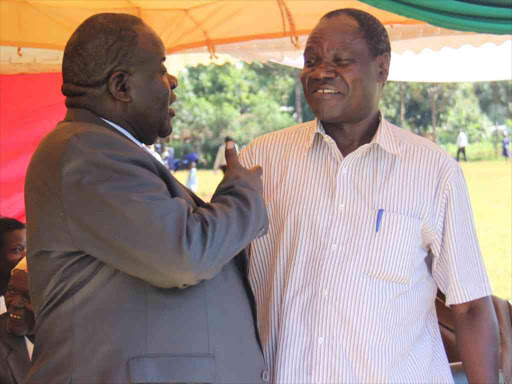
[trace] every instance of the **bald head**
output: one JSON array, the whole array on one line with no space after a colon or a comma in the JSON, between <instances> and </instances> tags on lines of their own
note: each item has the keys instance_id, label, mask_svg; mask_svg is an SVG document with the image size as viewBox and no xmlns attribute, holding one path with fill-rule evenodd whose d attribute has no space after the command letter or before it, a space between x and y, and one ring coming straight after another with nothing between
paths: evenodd
<instances>
[{"instance_id":1,"label":"bald head","mask_svg":"<svg viewBox=\"0 0 512 384\"><path fill-rule=\"evenodd\" d=\"M133 62L133 52L136 50L141 32L149 30L149 28L140 18L126 14L104 13L92 16L84 21L73 34L67 43L65 48L62 67L63 83L62 93L67 97L83 96L83 93L94 92L95 88L105 86L110 76L114 71L121 70L129 72Z\"/></svg>"}]
</instances>

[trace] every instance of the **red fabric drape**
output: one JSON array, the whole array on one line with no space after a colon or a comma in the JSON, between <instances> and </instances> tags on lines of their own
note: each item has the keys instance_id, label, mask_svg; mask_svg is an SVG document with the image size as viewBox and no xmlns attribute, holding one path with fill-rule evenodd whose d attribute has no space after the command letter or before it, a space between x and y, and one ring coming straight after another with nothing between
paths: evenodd
<instances>
[{"instance_id":1,"label":"red fabric drape","mask_svg":"<svg viewBox=\"0 0 512 384\"><path fill-rule=\"evenodd\" d=\"M0 75L0 215L10 217L25 221L24 192L24 184L26 172L30 159L41 139L54 128L57 122L63 119L66 109L64 103L64 97L61 93L62 77L61 73L45 73L38 74Z\"/></svg>"}]
</instances>

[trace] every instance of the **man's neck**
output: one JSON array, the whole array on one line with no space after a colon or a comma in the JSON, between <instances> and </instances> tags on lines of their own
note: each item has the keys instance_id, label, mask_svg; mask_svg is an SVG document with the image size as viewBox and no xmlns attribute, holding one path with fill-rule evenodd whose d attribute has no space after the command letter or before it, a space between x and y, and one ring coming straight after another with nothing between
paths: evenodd
<instances>
[{"instance_id":1,"label":"man's neck","mask_svg":"<svg viewBox=\"0 0 512 384\"><path fill-rule=\"evenodd\" d=\"M360 122L354 123L326 123L322 122L325 131L335 142L340 151L344 157L354 151L362 145L370 143L378 128L380 121L380 115L378 111L368 118Z\"/></svg>"}]
</instances>

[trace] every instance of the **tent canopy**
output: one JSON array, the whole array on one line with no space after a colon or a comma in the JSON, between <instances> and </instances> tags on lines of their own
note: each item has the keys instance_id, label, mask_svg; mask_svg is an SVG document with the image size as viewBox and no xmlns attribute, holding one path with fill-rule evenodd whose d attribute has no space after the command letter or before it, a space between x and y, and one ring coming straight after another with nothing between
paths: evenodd
<instances>
[{"instance_id":1,"label":"tent canopy","mask_svg":"<svg viewBox=\"0 0 512 384\"><path fill-rule=\"evenodd\" d=\"M421 0L361 0L198 0L109 0L95 1L73 0L1 0L0 5L0 73L59 72L63 49L68 39L79 24L89 16L102 12L122 12L139 16L152 26L164 42L167 53L187 53L193 56L177 59L188 64L223 61L223 54L250 62L256 60L264 62L271 59L280 60L301 55L308 35L323 14L338 8L356 8L374 14L386 27L391 38L393 53L402 53L408 50L418 52L425 48L436 50L446 47L457 48L467 44L479 46L488 41L499 45L511 37L460 31L442 28L448 26L457 29L497 33L512 32L512 3L508 0L477 0L488 5L471 4L476 0L445 0L441 1ZM429 21L437 26L427 24L423 21L407 18L412 16ZM396 9L406 16L398 15ZM474 24L467 22L470 17Z\"/></svg>"},{"instance_id":2,"label":"tent canopy","mask_svg":"<svg viewBox=\"0 0 512 384\"><path fill-rule=\"evenodd\" d=\"M213 53L216 45L290 37L295 40L300 36L308 35L323 14L336 8L357 8L373 14L385 25L416 25L425 24L421 20L426 20L431 24L456 30L473 31L481 33L512 34L512 5L510 0L445 0L441 1L423 0L326 0L223 0L110 0L96 1L74 0L1 0L0 5L0 45L54 49L62 50L71 34L81 22L91 15L102 12L122 12L139 16L152 26L163 41L168 53L206 46Z\"/></svg>"},{"instance_id":3,"label":"tent canopy","mask_svg":"<svg viewBox=\"0 0 512 384\"><path fill-rule=\"evenodd\" d=\"M447 0L438 1L428 0L360 0L366 3L404 16L426 21L431 24L447 28L465 31L474 31L483 33L506 34L512 34L512 2L509 0Z\"/></svg>"},{"instance_id":4,"label":"tent canopy","mask_svg":"<svg viewBox=\"0 0 512 384\"><path fill-rule=\"evenodd\" d=\"M0 5L0 45L52 49L62 50L72 33L81 22L91 15L102 12L121 12L139 16L152 26L163 41L168 54L192 48L208 47L213 54L217 45L236 43L254 40L265 40L286 37L295 38L309 34L321 16L331 10L344 7L358 8L371 13L381 20L385 25L416 25L425 23L372 7L359 1L351 0L326 1L296 0L291 1L277 0L228 0L224 1L210 0L132 0L128 1L118 0L90 1L76 0L1 0Z\"/></svg>"}]
</instances>

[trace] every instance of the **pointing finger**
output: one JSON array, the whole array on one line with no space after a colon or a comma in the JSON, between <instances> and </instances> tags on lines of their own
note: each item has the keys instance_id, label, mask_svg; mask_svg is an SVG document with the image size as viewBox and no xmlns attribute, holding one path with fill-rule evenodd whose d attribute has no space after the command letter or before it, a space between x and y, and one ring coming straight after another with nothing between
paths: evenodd
<instances>
[{"instance_id":1,"label":"pointing finger","mask_svg":"<svg viewBox=\"0 0 512 384\"><path fill-rule=\"evenodd\" d=\"M237 153L236 148L233 142L231 141L226 142L225 151L226 164L228 168L235 166L240 165L239 162Z\"/></svg>"}]
</instances>

